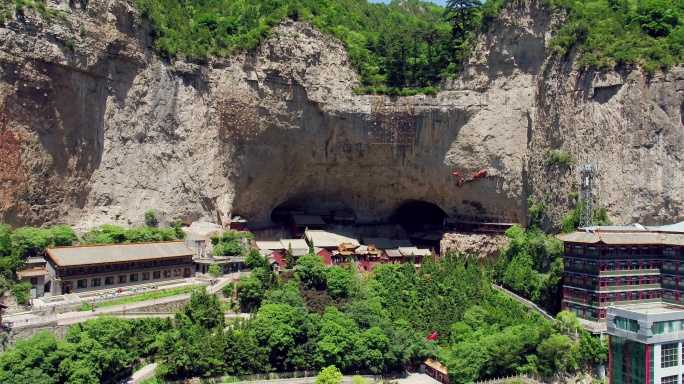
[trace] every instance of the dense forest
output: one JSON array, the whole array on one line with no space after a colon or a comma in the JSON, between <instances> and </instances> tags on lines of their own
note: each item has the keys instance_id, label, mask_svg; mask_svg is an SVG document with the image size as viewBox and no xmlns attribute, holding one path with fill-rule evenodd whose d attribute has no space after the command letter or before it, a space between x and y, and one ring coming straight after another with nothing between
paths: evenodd
<instances>
[{"instance_id":1,"label":"dense forest","mask_svg":"<svg viewBox=\"0 0 684 384\"><path fill-rule=\"evenodd\" d=\"M411 264L389 264L378 267L374 274L361 275L354 267L324 266L320 257L312 254L300 257L295 270L276 275L267 268L268 260L252 251L247 262L253 269L252 276L241 280L238 287L240 306L253 312L251 319L224 324L224 311L237 311L228 297L224 302L199 290L193 294L189 303L173 320L125 320L105 317L72 327L63 341L46 332L18 343L0 356L0 382L38 384L63 382L96 383L143 357L151 357L159 363L158 374L167 379L186 377L318 369L333 365L345 372L383 373L415 369L427 357L437 358L449 367L452 383L465 383L484 378L528 372L550 375L571 371L605 358L605 349L599 340L580 330L579 342L575 342L558 330L562 323L566 329L578 329L572 314L560 313L561 321L555 324L491 288L488 269L480 266L477 259L445 254L438 262L429 257L419 270ZM437 341L428 340L427 336L436 332Z\"/></svg>"}]
</instances>

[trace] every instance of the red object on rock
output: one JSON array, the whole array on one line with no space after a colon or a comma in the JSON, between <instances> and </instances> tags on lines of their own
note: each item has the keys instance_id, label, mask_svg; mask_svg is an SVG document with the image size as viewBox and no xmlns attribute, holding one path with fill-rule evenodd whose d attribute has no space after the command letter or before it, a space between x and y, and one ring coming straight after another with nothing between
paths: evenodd
<instances>
[{"instance_id":1,"label":"red object on rock","mask_svg":"<svg viewBox=\"0 0 684 384\"><path fill-rule=\"evenodd\" d=\"M459 172L454 172L453 175L455 177L459 177L461 176Z\"/></svg>"},{"instance_id":2,"label":"red object on rock","mask_svg":"<svg viewBox=\"0 0 684 384\"><path fill-rule=\"evenodd\" d=\"M481 177L485 177L487 174L487 170L483 170L478 172L477 172L473 174L473 181L477 180Z\"/></svg>"}]
</instances>

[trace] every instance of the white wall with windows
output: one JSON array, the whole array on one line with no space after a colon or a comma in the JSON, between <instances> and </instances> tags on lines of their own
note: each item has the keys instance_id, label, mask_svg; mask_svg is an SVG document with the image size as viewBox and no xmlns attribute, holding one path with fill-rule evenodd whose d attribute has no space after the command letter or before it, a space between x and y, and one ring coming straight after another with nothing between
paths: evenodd
<instances>
[{"instance_id":1,"label":"white wall with windows","mask_svg":"<svg viewBox=\"0 0 684 384\"><path fill-rule=\"evenodd\" d=\"M654 354L654 380L653 384L684 384L681 377L684 373L684 352L682 349L682 341L678 342L673 342L658 344L654 344L652 349Z\"/></svg>"}]
</instances>

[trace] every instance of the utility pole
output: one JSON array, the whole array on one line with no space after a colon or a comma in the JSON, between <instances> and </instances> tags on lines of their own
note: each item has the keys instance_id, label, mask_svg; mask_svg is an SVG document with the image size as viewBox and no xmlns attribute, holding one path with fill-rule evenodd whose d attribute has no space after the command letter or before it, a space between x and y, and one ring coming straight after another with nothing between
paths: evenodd
<instances>
[{"instance_id":1,"label":"utility pole","mask_svg":"<svg viewBox=\"0 0 684 384\"><path fill-rule=\"evenodd\" d=\"M580 228L592 227L594 224L594 197L596 193L594 186L595 182L595 178L598 172L598 165L586 163L580 165L579 173L580 181L579 185L580 207L580 213L579 224Z\"/></svg>"}]
</instances>

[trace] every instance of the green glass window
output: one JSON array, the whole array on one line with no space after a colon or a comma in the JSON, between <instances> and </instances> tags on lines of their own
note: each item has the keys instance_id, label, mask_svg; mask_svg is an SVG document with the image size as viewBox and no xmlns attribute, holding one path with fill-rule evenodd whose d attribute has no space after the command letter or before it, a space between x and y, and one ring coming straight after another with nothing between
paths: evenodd
<instances>
[{"instance_id":1,"label":"green glass window","mask_svg":"<svg viewBox=\"0 0 684 384\"><path fill-rule=\"evenodd\" d=\"M613 336L611 338L610 347L612 355L611 372L612 370L611 384L626 384L629 377L629 384L643 384L646 380L645 364L646 360L646 351L647 345Z\"/></svg>"},{"instance_id":2,"label":"green glass window","mask_svg":"<svg viewBox=\"0 0 684 384\"><path fill-rule=\"evenodd\" d=\"M671 321L654 322L652 326L652 331L654 335L661 334L671 333L676 332L680 332L684 331L684 321L678 320Z\"/></svg>"},{"instance_id":3,"label":"green glass window","mask_svg":"<svg viewBox=\"0 0 684 384\"><path fill-rule=\"evenodd\" d=\"M639 331L640 327L637 321L632 319L623 318L623 317L616 316L614 319L614 323L616 328L636 333Z\"/></svg>"}]
</instances>

